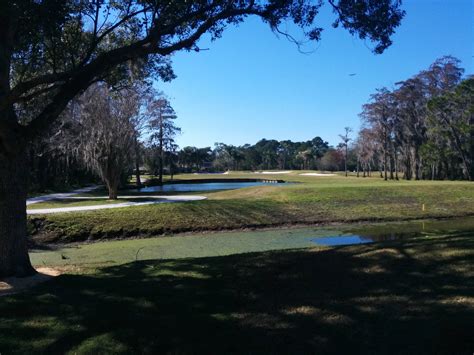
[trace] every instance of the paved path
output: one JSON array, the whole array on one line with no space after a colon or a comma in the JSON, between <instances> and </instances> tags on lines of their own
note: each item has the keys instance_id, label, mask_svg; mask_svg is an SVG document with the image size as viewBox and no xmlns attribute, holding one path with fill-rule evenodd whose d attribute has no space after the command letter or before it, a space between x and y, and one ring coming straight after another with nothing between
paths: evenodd
<instances>
[{"instance_id":1,"label":"paved path","mask_svg":"<svg viewBox=\"0 0 474 355\"><path fill-rule=\"evenodd\" d=\"M27 203L26 201L27 206L33 204L41 202L52 201L50 200L63 199L68 198L78 194L90 192L99 188L99 186L95 185L75 190L68 193L56 193L47 195L39 196L33 198L27 199Z\"/></svg>"},{"instance_id":2,"label":"paved path","mask_svg":"<svg viewBox=\"0 0 474 355\"><path fill-rule=\"evenodd\" d=\"M107 209L128 207L137 206L149 205L161 203L186 202L203 200L208 198L203 196L187 195L182 195L178 196L121 196L118 198L129 198L138 199L153 198L157 199L156 201L136 202L127 202L112 204L86 206L66 207L55 208L35 209L26 210L28 215L37 214L47 214L71 212L89 211ZM66 196L65 199L107 199L107 197L80 197Z\"/></svg>"}]
</instances>

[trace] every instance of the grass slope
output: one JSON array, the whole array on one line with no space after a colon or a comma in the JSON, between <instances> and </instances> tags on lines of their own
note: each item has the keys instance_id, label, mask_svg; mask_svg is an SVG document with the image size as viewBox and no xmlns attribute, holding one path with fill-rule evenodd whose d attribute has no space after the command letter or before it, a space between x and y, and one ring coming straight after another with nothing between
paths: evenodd
<instances>
[{"instance_id":1,"label":"grass slope","mask_svg":"<svg viewBox=\"0 0 474 355\"><path fill-rule=\"evenodd\" d=\"M312 224L334 222L350 222L366 220L378 221L464 216L474 215L474 186L472 182L422 181L384 181L378 178L313 177L294 174L260 176L256 174L237 173L226 175L216 175L218 179L227 178L249 177L269 179L283 179L299 183L285 185L262 186L229 191L220 191L197 194L208 196L208 201L156 205L90 212L61 214L30 218L32 229L41 229L43 240L69 242L92 239L137 236L149 236L167 233L273 226L289 224ZM189 174L175 177L179 179L196 179L204 176ZM205 179L212 179L213 175L205 175ZM425 211L421 210L424 203Z\"/></svg>"},{"instance_id":2,"label":"grass slope","mask_svg":"<svg viewBox=\"0 0 474 355\"><path fill-rule=\"evenodd\" d=\"M326 250L310 249L244 254L222 257L160 261L143 261L93 270L85 274L66 274L46 283L27 293L0 298L0 353L66 353L77 354L100 353L401 353L471 353L474 346L472 331L474 327L474 235L467 233L456 234L380 244L347 247Z\"/></svg>"}]
</instances>

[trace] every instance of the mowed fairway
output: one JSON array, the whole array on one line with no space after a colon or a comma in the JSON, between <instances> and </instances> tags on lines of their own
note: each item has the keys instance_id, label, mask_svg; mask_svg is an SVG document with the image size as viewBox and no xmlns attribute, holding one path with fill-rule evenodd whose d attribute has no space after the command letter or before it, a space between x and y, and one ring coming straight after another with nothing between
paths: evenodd
<instances>
[{"instance_id":1,"label":"mowed fairway","mask_svg":"<svg viewBox=\"0 0 474 355\"><path fill-rule=\"evenodd\" d=\"M436 181L384 181L378 177L366 178L335 176L322 177L316 176L302 176L298 173L267 175L244 173L234 173L227 175L177 175L175 179L249 178L282 179L293 183L253 187L228 191L217 191L198 194L208 197L205 201L155 205L79 213L68 213L31 218L31 226L43 232L38 234L42 240L68 242L94 239L139 236L151 236L170 233L229 229L252 228L298 224L321 224L333 222L384 221L463 216L474 216L474 186L472 182ZM55 202L49 201L46 207L60 207L65 205L61 201ZM43 204L37 204L34 208L40 208Z\"/></svg>"},{"instance_id":2,"label":"mowed fairway","mask_svg":"<svg viewBox=\"0 0 474 355\"><path fill-rule=\"evenodd\" d=\"M308 249L244 254L209 258L142 261L96 269L85 269L62 275L25 293L0 298L0 352L5 353L63 353L80 354L113 353L315 353L427 353L470 353L474 347L474 267L474 236L469 232L377 244L327 249Z\"/></svg>"}]
</instances>

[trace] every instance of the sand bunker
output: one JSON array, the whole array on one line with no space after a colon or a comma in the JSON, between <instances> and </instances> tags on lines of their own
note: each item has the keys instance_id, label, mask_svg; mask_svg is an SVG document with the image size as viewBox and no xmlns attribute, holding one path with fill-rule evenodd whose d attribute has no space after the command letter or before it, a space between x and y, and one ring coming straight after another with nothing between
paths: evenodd
<instances>
[{"instance_id":1,"label":"sand bunker","mask_svg":"<svg viewBox=\"0 0 474 355\"><path fill-rule=\"evenodd\" d=\"M303 173L298 175L305 176L336 176L336 174L326 173Z\"/></svg>"},{"instance_id":2,"label":"sand bunker","mask_svg":"<svg viewBox=\"0 0 474 355\"><path fill-rule=\"evenodd\" d=\"M229 171L225 171L227 172L206 172L192 173L195 175L228 175L229 173Z\"/></svg>"},{"instance_id":3,"label":"sand bunker","mask_svg":"<svg viewBox=\"0 0 474 355\"><path fill-rule=\"evenodd\" d=\"M262 172L254 172L257 174L272 174L270 175L277 174L288 174L293 172L291 171L264 171Z\"/></svg>"}]
</instances>

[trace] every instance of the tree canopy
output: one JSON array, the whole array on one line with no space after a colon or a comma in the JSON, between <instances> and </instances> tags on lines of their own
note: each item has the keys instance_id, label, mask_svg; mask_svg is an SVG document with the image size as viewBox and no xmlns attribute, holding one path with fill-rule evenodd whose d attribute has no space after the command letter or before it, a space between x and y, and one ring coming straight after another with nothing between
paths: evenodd
<instances>
[{"instance_id":1,"label":"tree canopy","mask_svg":"<svg viewBox=\"0 0 474 355\"><path fill-rule=\"evenodd\" d=\"M387 180L388 171L391 179L396 178L399 171L403 172L404 179L423 179L428 177L432 179L465 179L472 180L474 176L473 165L474 138L472 77L463 78L464 69L460 67L460 62L457 58L446 56L436 60L429 68L401 82L392 90L385 88L378 89L370 98L370 102L364 105L361 115L364 126L357 141L359 160L365 169L377 166Z\"/></svg>"},{"instance_id":2,"label":"tree canopy","mask_svg":"<svg viewBox=\"0 0 474 355\"><path fill-rule=\"evenodd\" d=\"M279 26L285 21L291 21L302 28L310 39L319 41L323 29L316 25L316 17L323 1L299 1L279 0L257 1L153 1L123 0L119 1L37 0L16 1L6 0L0 6L0 112L14 105L38 105L34 115L27 119L28 125L23 131L30 138L53 122L70 100L93 82L110 74L112 69L133 70L127 63L138 60L146 64L138 67L144 72L169 81L173 76L169 55L179 50L199 50L196 42L203 34L209 33L214 40L221 36L226 26L240 24L247 16L258 16L274 30L279 32ZM390 36L399 24L404 14L398 0L362 0L358 1L338 0L328 0L335 13L334 26L342 26L352 34L375 43L374 52L380 53L391 44ZM3 133L0 141L4 146L8 140Z\"/></svg>"}]
</instances>

